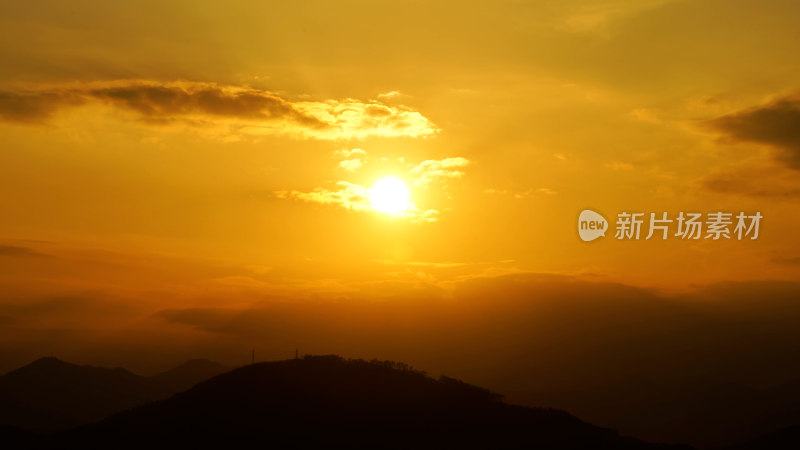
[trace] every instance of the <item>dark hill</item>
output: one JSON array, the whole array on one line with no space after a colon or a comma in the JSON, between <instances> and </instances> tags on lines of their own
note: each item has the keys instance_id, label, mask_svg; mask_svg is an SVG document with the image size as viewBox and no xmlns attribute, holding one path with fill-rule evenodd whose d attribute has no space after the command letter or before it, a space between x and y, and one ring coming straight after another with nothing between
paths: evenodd
<instances>
[{"instance_id":1,"label":"dark hill","mask_svg":"<svg viewBox=\"0 0 800 450\"><path fill-rule=\"evenodd\" d=\"M70 364L54 358L42 358L30 364L0 377L0 397L7 400L0 403L0 424L26 428L46 430L70 427L102 419L109 414L167 396L164 390L147 382L146 378L138 376L123 369L112 369Z\"/></svg>"},{"instance_id":2,"label":"dark hill","mask_svg":"<svg viewBox=\"0 0 800 450\"><path fill-rule=\"evenodd\" d=\"M215 377L169 399L117 414L95 424L52 436L54 448L107 448L112 441L115 448L406 448L498 449L507 448L578 449L638 449L679 448L644 443L585 423L564 412L507 405L494 393L445 377L435 380L401 365L327 356L249 365Z\"/></svg>"},{"instance_id":3,"label":"dark hill","mask_svg":"<svg viewBox=\"0 0 800 450\"><path fill-rule=\"evenodd\" d=\"M28 365L0 376L0 425L10 426L27 429L47 431L65 429L100 420L111 414L153 401L164 399L229 369L209 361L197 360L188 362L174 369L152 377L139 376L121 368L112 369L71 364L55 358L41 358Z\"/></svg>"}]
</instances>

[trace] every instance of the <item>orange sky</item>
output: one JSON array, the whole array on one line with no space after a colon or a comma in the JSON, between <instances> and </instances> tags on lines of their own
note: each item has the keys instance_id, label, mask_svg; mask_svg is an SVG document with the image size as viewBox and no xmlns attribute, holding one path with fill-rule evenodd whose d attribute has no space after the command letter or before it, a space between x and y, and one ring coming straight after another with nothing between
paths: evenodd
<instances>
[{"instance_id":1,"label":"orange sky","mask_svg":"<svg viewBox=\"0 0 800 450\"><path fill-rule=\"evenodd\" d=\"M133 358L144 371L203 348L215 356L256 346L267 356L291 355L296 344L288 336L220 338L213 326L175 319L175 311L221 311L221 316L277 305L320 308L385 302L406 309L399 317L415 322L413 305L444 302L454 315L478 311L459 294L473 282L503 280L514 274L553 274L588 283L615 283L667 296L688 295L724 282L797 280L799 274L800 114L797 2L631 0L519 2L408 2L136 2L12 2L0 7L0 316L4 369L53 351L83 361L127 362L102 342L139 355L169 341L157 362ZM758 240L618 241L611 235L590 244L579 241L575 221L585 207L601 212L612 222L618 212L760 212L764 216ZM368 188L387 175L404 180L414 205L397 218L372 210ZM435 357L416 355L394 337L386 347L323 344L308 337L309 350L395 355L434 363ZM342 322L373 319L386 311L356 317L331 315Z\"/></svg>"}]
</instances>

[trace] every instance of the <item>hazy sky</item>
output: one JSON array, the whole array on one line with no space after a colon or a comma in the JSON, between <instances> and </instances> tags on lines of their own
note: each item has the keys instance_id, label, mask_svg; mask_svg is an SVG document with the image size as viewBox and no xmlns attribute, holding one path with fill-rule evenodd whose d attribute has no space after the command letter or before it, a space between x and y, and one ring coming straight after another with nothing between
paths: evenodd
<instances>
[{"instance_id":1,"label":"hazy sky","mask_svg":"<svg viewBox=\"0 0 800 450\"><path fill-rule=\"evenodd\" d=\"M544 273L614 298L605 288L632 290L649 302L674 301L684 307L729 282L746 282L743 292L795 292L800 268L800 85L800 4L795 1L687 1L651 0L446 2L405 0L317 2L78 1L4 2L0 10L0 368L6 370L49 352L79 362L131 365L148 371L194 355L245 362L254 346L265 357L292 356L297 345L310 352L335 351L349 356L396 357L438 368L435 347L448 354L473 329L497 330L481 320L480 311L491 311L500 292L525 291L530 319L543 292L561 290L537 285ZM612 233L590 244L578 240L577 214L587 207L613 220L618 212L760 212L763 216L757 240L615 240ZM372 210L368 188L387 175L406 183L413 205L398 217ZM481 285L497 286L478 299Z\"/></svg>"}]
</instances>

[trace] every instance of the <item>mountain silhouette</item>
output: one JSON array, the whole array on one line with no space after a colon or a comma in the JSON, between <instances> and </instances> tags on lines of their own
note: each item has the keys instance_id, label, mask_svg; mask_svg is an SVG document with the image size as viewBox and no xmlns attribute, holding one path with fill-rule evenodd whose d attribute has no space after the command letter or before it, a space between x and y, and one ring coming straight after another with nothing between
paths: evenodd
<instances>
[{"instance_id":1,"label":"mountain silhouette","mask_svg":"<svg viewBox=\"0 0 800 450\"><path fill-rule=\"evenodd\" d=\"M129 408L169 397L219 373L224 372L230 368L209 361L201 360L190 361L172 370L151 377L139 376L119 367L113 369L71 364L55 358L48 357L39 359L28 365L10 372L0 377L0 424L20 428L43 431L50 431L69 428L99 420L109 415Z\"/></svg>"},{"instance_id":2,"label":"mountain silhouette","mask_svg":"<svg viewBox=\"0 0 800 450\"><path fill-rule=\"evenodd\" d=\"M241 448L252 446L279 448L444 448L475 449L530 448L565 449L673 449L689 447L651 444L590 425L562 411L508 405L492 392L446 377L435 380L402 364L374 361L346 360L337 356L318 356L294 360L253 364L219 375L169 399L134 408L93 424L50 436L48 448L108 448L111 442L114 448Z\"/></svg>"},{"instance_id":3,"label":"mountain silhouette","mask_svg":"<svg viewBox=\"0 0 800 450\"><path fill-rule=\"evenodd\" d=\"M672 385L639 378L631 378L619 383L588 387L583 390L538 396L530 401L567 410L597 425L622 429L634 436L653 441L670 440L689 443L700 448L718 448L748 441L780 428L800 424L800 382L794 380L775 386L760 389L747 386L710 380L700 380Z\"/></svg>"},{"instance_id":4,"label":"mountain silhouette","mask_svg":"<svg viewBox=\"0 0 800 450\"><path fill-rule=\"evenodd\" d=\"M180 392L188 389L199 383L222 373L229 371L231 367L220 364L216 362L205 359L192 359L170 370L160 373L148 378L155 384L167 389L172 393Z\"/></svg>"}]
</instances>

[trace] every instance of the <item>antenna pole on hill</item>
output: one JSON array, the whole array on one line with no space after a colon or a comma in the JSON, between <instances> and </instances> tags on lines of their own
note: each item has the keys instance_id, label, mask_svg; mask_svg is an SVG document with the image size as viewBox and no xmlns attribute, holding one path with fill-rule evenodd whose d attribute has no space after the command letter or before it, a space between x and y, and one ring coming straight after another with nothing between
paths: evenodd
<instances>
[{"instance_id":1,"label":"antenna pole on hill","mask_svg":"<svg viewBox=\"0 0 800 450\"><path fill-rule=\"evenodd\" d=\"M300 359L299 358L299 349L296 348L295 357L296 360Z\"/></svg>"},{"instance_id":2,"label":"antenna pole on hill","mask_svg":"<svg viewBox=\"0 0 800 450\"><path fill-rule=\"evenodd\" d=\"M256 363L255 362L255 351L253 348L252 353L252 364Z\"/></svg>"}]
</instances>

